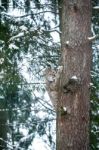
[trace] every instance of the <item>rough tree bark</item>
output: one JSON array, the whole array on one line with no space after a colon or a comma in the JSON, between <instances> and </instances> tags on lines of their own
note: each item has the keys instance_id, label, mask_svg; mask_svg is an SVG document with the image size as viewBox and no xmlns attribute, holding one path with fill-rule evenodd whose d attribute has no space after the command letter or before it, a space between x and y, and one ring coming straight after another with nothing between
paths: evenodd
<instances>
[{"instance_id":1,"label":"rough tree bark","mask_svg":"<svg viewBox=\"0 0 99 150\"><path fill-rule=\"evenodd\" d=\"M90 79L90 71L91 61L92 55L91 44L88 40L88 38L91 34L90 35L91 17L91 1L89 0L63 0L59 2L61 7L60 13L61 29L62 30L61 37L61 41L62 49L61 47L62 55L62 60L61 64L63 65L63 73L62 71L59 87L59 96L57 107L57 120L56 139L57 137L56 144L56 149L59 150L88 150L89 148L89 120L90 99L89 95L90 93L89 89Z\"/></svg>"},{"instance_id":2,"label":"rough tree bark","mask_svg":"<svg viewBox=\"0 0 99 150\"><path fill-rule=\"evenodd\" d=\"M2 105L0 101L0 150L6 149L7 143L6 145L7 137L7 112L5 111L4 110L1 106Z\"/></svg>"}]
</instances>

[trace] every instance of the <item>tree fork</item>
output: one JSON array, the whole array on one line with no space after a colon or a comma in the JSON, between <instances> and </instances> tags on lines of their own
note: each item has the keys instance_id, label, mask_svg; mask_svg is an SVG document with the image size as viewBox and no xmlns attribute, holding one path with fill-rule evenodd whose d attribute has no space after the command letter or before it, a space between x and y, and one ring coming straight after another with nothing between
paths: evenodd
<instances>
[{"instance_id":1,"label":"tree fork","mask_svg":"<svg viewBox=\"0 0 99 150\"><path fill-rule=\"evenodd\" d=\"M92 57L91 43L88 39L91 35L90 29L91 23L91 1L89 0L78 0L80 1L74 0L62 0L64 1L60 1L62 7L60 12L61 12L60 22L61 26L61 50L62 56L61 65L63 65L63 73L62 71L59 87L59 93L57 107L57 123L56 128L57 126L56 133L56 149L59 150L89 150L89 124L90 96L89 86L90 82L90 69ZM78 80L80 80L80 84L77 84L77 90L75 90L71 92L71 86L68 84L64 85L64 83L70 83L70 80L74 77ZM64 87L65 87L68 92L64 92ZM73 85L72 83L72 87L74 86L75 88L75 84ZM61 110L63 111L65 112L61 112Z\"/></svg>"}]
</instances>

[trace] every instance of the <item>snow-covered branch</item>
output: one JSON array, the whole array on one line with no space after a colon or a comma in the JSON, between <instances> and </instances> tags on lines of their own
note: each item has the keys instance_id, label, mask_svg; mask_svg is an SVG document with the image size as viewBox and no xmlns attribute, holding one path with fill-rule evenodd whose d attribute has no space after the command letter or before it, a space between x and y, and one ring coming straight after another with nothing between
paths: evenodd
<instances>
[{"instance_id":1,"label":"snow-covered branch","mask_svg":"<svg viewBox=\"0 0 99 150\"><path fill-rule=\"evenodd\" d=\"M92 7L94 8L92 9L99 10L99 6L94 6L96 7Z\"/></svg>"},{"instance_id":2,"label":"snow-covered branch","mask_svg":"<svg viewBox=\"0 0 99 150\"><path fill-rule=\"evenodd\" d=\"M19 150L20 145L21 143L25 143L31 139L33 139L31 138L35 135L34 134L35 133L30 134L25 137L21 138L19 142L16 146L14 150Z\"/></svg>"},{"instance_id":3,"label":"snow-covered branch","mask_svg":"<svg viewBox=\"0 0 99 150\"><path fill-rule=\"evenodd\" d=\"M23 18L33 15L40 15L41 14L48 13L59 14L54 11L40 11L42 12L34 13L32 15L32 13L18 16L13 16L7 13L3 12L2 11L2 15L9 16L7 17L19 18Z\"/></svg>"},{"instance_id":4,"label":"snow-covered branch","mask_svg":"<svg viewBox=\"0 0 99 150\"><path fill-rule=\"evenodd\" d=\"M10 38L9 42L10 42L16 39L17 38L23 37L24 36L24 32L22 32L18 34L17 35Z\"/></svg>"},{"instance_id":5,"label":"snow-covered branch","mask_svg":"<svg viewBox=\"0 0 99 150\"><path fill-rule=\"evenodd\" d=\"M2 141L8 145L9 149L13 150L13 145L12 145L8 142L1 138L0 137L0 141ZM0 148L2 146L1 144Z\"/></svg>"},{"instance_id":6,"label":"snow-covered branch","mask_svg":"<svg viewBox=\"0 0 99 150\"><path fill-rule=\"evenodd\" d=\"M95 35L91 37L88 37L89 42L90 41L97 40L95 39L99 38L99 34Z\"/></svg>"}]
</instances>

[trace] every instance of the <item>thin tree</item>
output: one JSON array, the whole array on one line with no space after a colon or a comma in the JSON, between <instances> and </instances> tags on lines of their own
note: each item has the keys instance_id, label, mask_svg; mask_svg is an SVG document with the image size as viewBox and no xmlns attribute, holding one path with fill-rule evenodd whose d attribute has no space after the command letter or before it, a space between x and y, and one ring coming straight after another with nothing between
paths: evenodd
<instances>
[{"instance_id":1,"label":"thin tree","mask_svg":"<svg viewBox=\"0 0 99 150\"><path fill-rule=\"evenodd\" d=\"M91 43L88 38L91 34L90 35L91 17L91 1L89 0L78 0L80 1L72 0L64 0L59 2L60 8L60 14L61 36L61 50L62 56L61 61L61 65L63 65L63 70L60 79L59 87L59 91L57 109L57 122L56 139L57 137L56 148L58 150L88 150L89 148L89 123L90 117L89 119L90 101L90 87L89 89L90 83L90 69L92 56Z\"/></svg>"}]
</instances>

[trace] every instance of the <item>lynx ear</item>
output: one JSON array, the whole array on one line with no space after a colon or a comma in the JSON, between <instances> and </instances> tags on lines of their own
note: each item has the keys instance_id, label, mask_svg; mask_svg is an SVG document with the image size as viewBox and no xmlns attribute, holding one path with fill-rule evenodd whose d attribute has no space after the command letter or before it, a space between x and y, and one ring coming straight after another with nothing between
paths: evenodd
<instances>
[{"instance_id":1,"label":"lynx ear","mask_svg":"<svg viewBox=\"0 0 99 150\"><path fill-rule=\"evenodd\" d=\"M57 68L59 72L62 72L63 70L63 66L60 66Z\"/></svg>"}]
</instances>

